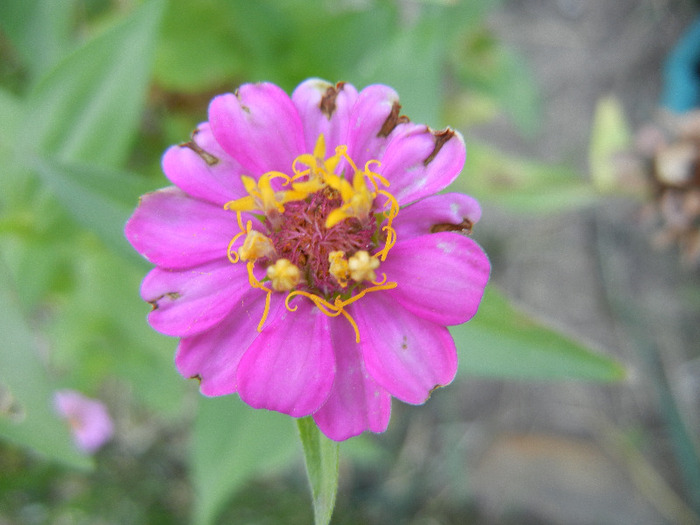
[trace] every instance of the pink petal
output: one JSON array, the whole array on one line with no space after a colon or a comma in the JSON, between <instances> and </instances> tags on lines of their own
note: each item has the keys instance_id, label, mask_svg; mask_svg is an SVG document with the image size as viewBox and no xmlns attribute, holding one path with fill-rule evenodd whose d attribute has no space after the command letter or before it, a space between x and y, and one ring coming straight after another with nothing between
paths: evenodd
<instances>
[{"instance_id":1,"label":"pink petal","mask_svg":"<svg viewBox=\"0 0 700 525\"><path fill-rule=\"evenodd\" d=\"M185 144L170 147L164 155L162 162L162 168L169 180L190 196L216 204L221 206L227 202L238 198L246 194L241 181L242 169L239 164L224 151L213 137L209 124L205 123L200 125L194 133L191 141Z\"/></svg>"},{"instance_id":2,"label":"pink petal","mask_svg":"<svg viewBox=\"0 0 700 525\"><path fill-rule=\"evenodd\" d=\"M239 303L241 298L250 288L248 277L244 264L232 264L227 258L186 270L167 270L155 267L145 278L141 287L141 295L144 300L152 304L154 308L147 318L154 329L167 335L179 337L188 337L209 329L220 321Z\"/></svg>"},{"instance_id":3,"label":"pink petal","mask_svg":"<svg viewBox=\"0 0 700 525\"><path fill-rule=\"evenodd\" d=\"M191 198L176 187L168 187L142 196L138 207L127 223L125 229L126 237L135 249L151 262L159 266L173 269L193 267L217 259L225 258L229 242L240 230L236 221L235 214L218 206Z\"/></svg>"},{"instance_id":4,"label":"pink petal","mask_svg":"<svg viewBox=\"0 0 700 525\"><path fill-rule=\"evenodd\" d=\"M298 111L303 124L307 152L312 152L320 134L324 135L327 154L332 155L335 150L336 146L347 143L347 134L351 110L357 98L357 91L351 84L341 83L334 85L319 79L310 79L305 81L296 88L292 95L292 100Z\"/></svg>"},{"instance_id":5,"label":"pink petal","mask_svg":"<svg viewBox=\"0 0 700 525\"><path fill-rule=\"evenodd\" d=\"M199 378L201 393L208 396L215 396L231 394L237 391L236 372L241 358L251 344L261 334L256 330L263 314L265 299L265 292L250 288L240 301L238 309L210 330L192 337L183 338L179 344L175 359L178 371L186 378ZM272 297L269 316L277 316L280 308L284 308L283 302L278 295Z\"/></svg>"},{"instance_id":6,"label":"pink petal","mask_svg":"<svg viewBox=\"0 0 700 525\"><path fill-rule=\"evenodd\" d=\"M387 428L391 412L391 397L384 389L378 386L365 369L360 347L355 341L355 334L349 322L341 316L331 320L331 332L336 362L336 374L332 390L326 402L313 416L317 425L326 436L337 441L342 441L368 430L374 432L383 432Z\"/></svg>"},{"instance_id":7,"label":"pink petal","mask_svg":"<svg viewBox=\"0 0 700 525\"><path fill-rule=\"evenodd\" d=\"M400 241L410 238L435 232L434 228L442 227L449 231L450 226L468 231L471 226L478 222L481 216L481 209L477 201L470 196L458 193L446 193L427 197L402 209L393 222L393 226Z\"/></svg>"},{"instance_id":8,"label":"pink petal","mask_svg":"<svg viewBox=\"0 0 700 525\"><path fill-rule=\"evenodd\" d=\"M387 293L400 304L418 316L441 325L455 325L468 321L477 312L490 272L490 265L487 257L479 245L471 239L459 234L446 232L417 237L396 243L389 253L386 261L380 265L379 271L386 273L388 281L398 282L398 286Z\"/></svg>"},{"instance_id":9,"label":"pink petal","mask_svg":"<svg viewBox=\"0 0 700 525\"><path fill-rule=\"evenodd\" d=\"M215 97L209 107L209 120L215 138L221 145L243 168L247 175L258 176L269 171L275 170L290 173L293 159L304 152L304 134L300 117L290 98L281 88L269 83L243 84L235 94L226 94Z\"/></svg>"},{"instance_id":10,"label":"pink petal","mask_svg":"<svg viewBox=\"0 0 700 525\"><path fill-rule=\"evenodd\" d=\"M387 137L391 134L398 123L398 112L400 107L398 94L390 87L378 84L369 86L361 91L351 111L348 134L348 153L361 170L367 161L374 159L379 161L388 142Z\"/></svg>"},{"instance_id":11,"label":"pink petal","mask_svg":"<svg viewBox=\"0 0 700 525\"><path fill-rule=\"evenodd\" d=\"M54 392L54 405L60 416L69 422L75 442L79 449L87 453L94 453L113 437L114 431L113 422L104 404L97 400L89 398L76 391L69 389L65 389Z\"/></svg>"},{"instance_id":12,"label":"pink petal","mask_svg":"<svg viewBox=\"0 0 700 525\"><path fill-rule=\"evenodd\" d=\"M349 307L350 312L358 324L366 369L375 381L392 395L405 402L413 404L420 404L426 401L435 387L448 385L455 376L457 368L457 354L453 340L446 328L421 318L396 304L388 294L378 292L369 294Z\"/></svg>"},{"instance_id":13,"label":"pink petal","mask_svg":"<svg viewBox=\"0 0 700 525\"><path fill-rule=\"evenodd\" d=\"M298 308L294 312L283 310L274 318L270 317L262 333L252 344L241 360L237 374L239 395L243 401L255 408L264 408L285 413L295 417L306 416L316 411L327 398L333 383L335 366L329 327L329 317L322 313L309 301L303 298L299 298L292 302Z\"/></svg>"},{"instance_id":14,"label":"pink petal","mask_svg":"<svg viewBox=\"0 0 700 525\"><path fill-rule=\"evenodd\" d=\"M383 175L390 183L388 190L398 201L400 205L404 205L434 194L448 186L461 173L466 157L466 147L462 136L459 132L448 129L440 131L434 131L423 125L408 124L402 127L392 138L386 148L377 172Z\"/></svg>"}]
</instances>

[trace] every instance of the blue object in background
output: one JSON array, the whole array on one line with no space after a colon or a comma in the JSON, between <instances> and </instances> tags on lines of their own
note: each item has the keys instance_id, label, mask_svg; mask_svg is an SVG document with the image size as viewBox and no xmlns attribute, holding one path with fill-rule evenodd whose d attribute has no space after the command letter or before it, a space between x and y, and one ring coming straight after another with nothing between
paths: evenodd
<instances>
[{"instance_id":1,"label":"blue object in background","mask_svg":"<svg viewBox=\"0 0 700 525\"><path fill-rule=\"evenodd\" d=\"M698 17L682 36L667 58L664 67L664 83L661 104L666 108L677 113L682 113L700 107L700 17Z\"/></svg>"}]
</instances>

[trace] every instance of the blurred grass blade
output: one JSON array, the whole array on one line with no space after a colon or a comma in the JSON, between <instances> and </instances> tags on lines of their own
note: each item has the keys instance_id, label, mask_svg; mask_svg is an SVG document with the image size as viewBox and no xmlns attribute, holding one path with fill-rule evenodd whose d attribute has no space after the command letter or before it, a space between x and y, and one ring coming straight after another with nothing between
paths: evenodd
<instances>
[{"instance_id":1,"label":"blurred grass blade","mask_svg":"<svg viewBox=\"0 0 700 525\"><path fill-rule=\"evenodd\" d=\"M12 411L8 412L5 406L0 406L0 436L21 446L29 448L53 460L78 468L88 468L92 466L92 459L81 454L73 444L68 424L60 420L53 411L53 382L40 358L39 351L35 343L34 332L22 315L22 311L6 266L0 265L0 334L2 334L2 347L0 351L0 395L9 397L12 402Z\"/></svg>"},{"instance_id":2,"label":"blurred grass blade","mask_svg":"<svg viewBox=\"0 0 700 525\"><path fill-rule=\"evenodd\" d=\"M94 165L60 162L55 159L36 158L34 167L44 182L52 191L66 210L79 224L97 234L110 249L132 260L142 261L125 239L123 231L125 223L137 204L139 196L151 189L147 182L129 173Z\"/></svg>"},{"instance_id":3,"label":"blurred grass blade","mask_svg":"<svg viewBox=\"0 0 700 525\"><path fill-rule=\"evenodd\" d=\"M602 381L615 381L625 377L625 370L619 363L608 357L592 352L582 345L552 330L541 325L508 304L507 300L492 288L488 287L477 316L468 323L450 328L458 349L460 360L459 371L463 375L526 379L572 379Z\"/></svg>"},{"instance_id":4,"label":"blurred grass blade","mask_svg":"<svg viewBox=\"0 0 700 525\"><path fill-rule=\"evenodd\" d=\"M150 0L118 24L70 54L35 86L27 99L28 109L21 141L27 148L35 148L44 153L49 153L63 160L94 162L110 166L118 166L124 162L137 132L145 99L154 47L158 32L157 27L165 3L161 0Z\"/></svg>"},{"instance_id":5,"label":"blurred grass blade","mask_svg":"<svg viewBox=\"0 0 700 525\"><path fill-rule=\"evenodd\" d=\"M27 65L30 72L35 76L49 69L70 48L70 36L75 15L75 0L48 1L42 0L3 0L0 4L0 28L7 36L15 49Z\"/></svg>"},{"instance_id":6,"label":"blurred grass blade","mask_svg":"<svg viewBox=\"0 0 700 525\"><path fill-rule=\"evenodd\" d=\"M230 395L216 398L201 398L195 426L190 458L192 477L195 486L194 523L198 525L208 525L214 523L229 498L253 477L285 468L295 456L296 446L293 428L288 416L274 412L252 409Z\"/></svg>"},{"instance_id":7,"label":"blurred grass blade","mask_svg":"<svg viewBox=\"0 0 700 525\"><path fill-rule=\"evenodd\" d=\"M501 152L468 139L468 150L464 173L452 186L453 190L465 192L476 195L482 200L518 212L543 214L559 211L570 211L574 208L590 205L598 198L591 185L571 169L560 166L544 164L514 157L508 157Z\"/></svg>"},{"instance_id":8,"label":"blurred grass blade","mask_svg":"<svg viewBox=\"0 0 700 525\"><path fill-rule=\"evenodd\" d=\"M325 437L320 431L311 416L296 420L304 452L306 468L311 490L314 513L314 525L327 525L330 521L334 508L337 490L338 478L339 447L337 443Z\"/></svg>"}]
</instances>

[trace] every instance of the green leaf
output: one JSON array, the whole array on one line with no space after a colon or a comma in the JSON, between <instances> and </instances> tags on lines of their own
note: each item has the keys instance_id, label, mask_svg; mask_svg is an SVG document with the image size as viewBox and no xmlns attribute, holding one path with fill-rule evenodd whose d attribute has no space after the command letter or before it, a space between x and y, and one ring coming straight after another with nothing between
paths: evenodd
<instances>
[{"instance_id":1,"label":"green leaf","mask_svg":"<svg viewBox=\"0 0 700 525\"><path fill-rule=\"evenodd\" d=\"M196 2L188 0L170 0L164 17L160 39L157 46L154 74L159 85L168 90L187 92L195 92L220 86L228 79L240 73L244 58L241 52L241 45L237 25L240 21L232 14L229 3L207 0Z\"/></svg>"},{"instance_id":2,"label":"green leaf","mask_svg":"<svg viewBox=\"0 0 700 525\"><path fill-rule=\"evenodd\" d=\"M63 160L92 162L118 167L126 158L138 128L148 84L151 59L157 35L157 27L164 4L163 0L151 0L136 10L128 17L65 58L34 87L27 100L28 108L21 142L43 153L51 154Z\"/></svg>"},{"instance_id":3,"label":"green leaf","mask_svg":"<svg viewBox=\"0 0 700 525\"><path fill-rule=\"evenodd\" d=\"M53 460L78 468L89 468L93 465L91 459L78 452L72 441L69 430L69 425L58 418L53 409L54 384L40 358L40 352L36 345L33 330L23 316L14 286L9 277L9 272L3 267L0 273L0 328L3 344L0 354L0 386L8 391L16 407L13 414L5 414L0 407L0 436L21 446L29 448Z\"/></svg>"},{"instance_id":4,"label":"green leaf","mask_svg":"<svg viewBox=\"0 0 700 525\"><path fill-rule=\"evenodd\" d=\"M461 83L467 88L492 98L501 109L507 113L523 135L530 137L540 124L541 104L539 93L532 73L527 66L527 62L515 52L506 48L490 33L481 26L462 33L451 51L451 62Z\"/></svg>"},{"instance_id":5,"label":"green leaf","mask_svg":"<svg viewBox=\"0 0 700 525\"><path fill-rule=\"evenodd\" d=\"M40 0L3 0L0 4L0 27L10 39L17 51L28 65L30 72L35 75L44 72L54 65L61 56L66 53L70 46L70 38L75 12L75 0L50 1Z\"/></svg>"},{"instance_id":6,"label":"green leaf","mask_svg":"<svg viewBox=\"0 0 700 525\"><path fill-rule=\"evenodd\" d=\"M23 110L22 104L15 96L4 90L0 89L0 131L0 164L3 168L3 173L0 179L0 201L4 212L8 203L12 200L12 194L18 190L17 186L23 184L19 179L17 165L19 161L15 154L17 130L21 122Z\"/></svg>"},{"instance_id":7,"label":"green leaf","mask_svg":"<svg viewBox=\"0 0 700 525\"><path fill-rule=\"evenodd\" d=\"M216 398L200 398L199 410L195 424L190 460L196 495L194 507L194 524L205 525L213 523L223 506L246 481L255 476L280 470L288 466L296 453L294 431L289 417L275 412L253 409L231 396L224 396Z\"/></svg>"},{"instance_id":8,"label":"green leaf","mask_svg":"<svg viewBox=\"0 0 700 525\"><path fill-rule=\"evenodd\" d=\"M146 181L129 173L95 165L61 162L55 159L45 159L36 157L34 165L36 170L67 211L79 224L92 231L110 248L128 259L142 261L125 239L123 231L125 223L133 211L139 196L152 189Z\"/></svg>"},{"instance_id":9,"label":"green leaf","mask_svg":"<svg viewBox=\"0 0 700 525\"><path fill-rule=\"evenodd\" d=\"M320 431L311 416L296 420L304 452L307 473L311 488L315 525L327 525L330 521L335 504L338 482L339 447L337 443L325 437Z\"/></svg>"},{"instance_id":10,"label":"green leaf","mask_svg":"<svg viewBox=\"0 0 700 525\"><path fill-rule=\"evenodd\" d=\"M560 211L569 211L573 208L591 205L597 201L598 196L589 183L569 168L544 164L508 156L498 151L468 139L467 157L463 173L452 186L453 191L461 191L475 195L485 202L489 202L517 212L538 213L550 213Z\"/></svg>"},{"instance_id":11,"label":"green leaf","mask_svg":"<svg viewBox=\"0 0 700 525\"><path fill-rule=\"evenodd\" d=\"M413 121L430 123L437 128L442 104L442 82L441 75L445 40L440 38L441 32L437 18L430 17L422 20L409 30L398 31L390 43L369 56L359 69L366 74L362 77L363 84L382 83L390 85L400 94L403 110Z\"/></svg>"},{"instance_id":12,"label":"green leaf","mask_svg":"<svg viewBox=\"0 0 700 525\"><path fill-rule=\"evenodd\" d=\"M616 168L613 162L613 156L629 147L631 142L631 136L620 101L610 96L601 98L597 103L593 121L589 151L589 166L593 182L598 190L605 194L620 188Z\"/></svg>"},{"instance_id":13,"label":"green leaf","mask_svg":"<svg viewBox=\"0 0 700 525\"><path fill-rule=\"evenodd\" d=\"M478 314L469 323L449 328L458 347L460 362L460 374L465 375L507 378L538 379L573 379L603 381L613 381L625 378L625 370L617 361L589 350L584 346L542 325L510 306L507 299L488 286Z\"/></svg>"},{"instance_id":14,"label":"green leaf","mask_svg":"<svg viewBox=\"0 0 700 525\"><path fill-rule=\"evenodd\" d=\"M428 123L435 127L441 124L440 119L443 102L443 75L456 36L463 31L465 26L480 23L490 2L481 2L478 6L473 2L458 2L442 3L436 2L437 5L422 5L415 21L408 22L399 20L391 29L390 38L386 43L366 55L359 65L358 70L362 83L382 82L396 89L400 96L404 112L414 121Z\"/></svg>"}]
</instances>

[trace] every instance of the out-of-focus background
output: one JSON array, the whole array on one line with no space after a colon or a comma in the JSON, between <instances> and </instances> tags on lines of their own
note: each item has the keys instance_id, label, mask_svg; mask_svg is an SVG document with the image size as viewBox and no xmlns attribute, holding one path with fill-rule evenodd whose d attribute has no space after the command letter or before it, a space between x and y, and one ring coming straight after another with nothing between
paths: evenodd
<instances>
[{"instance_id":1,"label":"out-of-focus background","mask_svg":"<svg viewBox=\"0 0 700 525\"><path fill-rule=\"evenodd\" d=\"M149 307L138 299L138 284L149 267L126 244L121 231L140 194L167 184L158 163L168 145L183 142L205 117L209 99L244 82L269 80L289 91L310 75L363 87L375 81L390 84L400 93L404 112L414 121L460 129L468 143L468 164L454 188L479 198L485 212L473 235L490 255L494 272L482 310L471 323L454 329L461 360L457 379L420 408L395 403L387 433L361 436L341 445L340 485L333 524L700 524L700 327L700 241L694 156L684 166L692 175L669 183L657 159L676 139L693 143L693 118L661 107L665 63L700 11L691 0L259 0L150 0L2 0L0 12L0 275L0 524L311 523L312 513L300 450L290 418L246 409L236 398L202 399L195 384L179 377L172 363L176 340L155 334L144 320ZM50 404L54 390L67 387L104 402L114 422L114 437L93 455L79 452Z\"/></svg>"}]
</instances>

